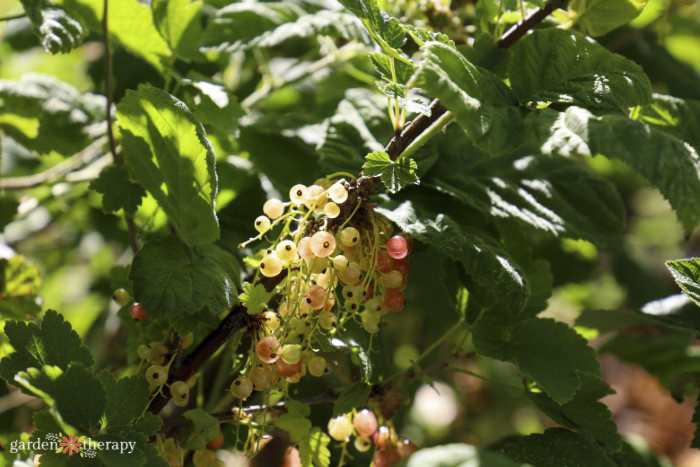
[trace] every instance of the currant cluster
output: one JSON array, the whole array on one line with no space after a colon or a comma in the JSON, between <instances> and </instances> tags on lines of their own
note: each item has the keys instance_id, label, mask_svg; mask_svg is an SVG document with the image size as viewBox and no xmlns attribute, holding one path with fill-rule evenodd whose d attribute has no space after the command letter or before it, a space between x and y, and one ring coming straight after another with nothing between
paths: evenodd
<instances>
[{"instance_id":1,"label":"currant cluster","mask_svg":"<svg viewBox=\"0 0 700 467\"><path fill-rule=\"evenodd\" d=\"M180 407L186 406L189 401L189 392L196 382L196 377L192 376L188 381L175 381L169 385L167 381L170 367L177 353L172 351L172 357L166 363L166 359L170 351L164 343L159 342L155 342L148 345L140 345L137 349L137 354L143 363L149 364L145 372L145 376L148 383L151 393L162 391L164 386L168 386L173 398L174 403ZM184 349L190 346L193 340L193 334L189 333L180 340L180 348Z\"/></svg>"},{"instance_id":2,"label":"currant cluster","mask_svg":"<svg viewBox=\"0 0 700 467\"><path fill-rule=\"evenodd\" d=\"M332 439L346 443L354 434L355 438L353 445L358 452L368 452L374 444L376 448L372 463L372 467L389 467L407 458L417 450L417 445L405 438L399 440L394 430L386 425L379 426L377 419L374 413L367 408L354 413L350 413L331 419L328 424L328 432Z\"/></svg>"},{"instance_id":3,"label":"currant cluster","mask_svg":"<svg viewBox=\"0 0 700 467\"><path fill-rule=\"evenodd\" d=\"M276 290L280 294L275 309L261 313L262 329L253 343L253 361L231 385L231 394L240 399L245 399L255 390L261 391L275 385L282 378L291 383L297 383L307 372L316 377L322 376L328 369L328 362L317 352L319 336L333 334L354 320L372 335L379 331L381 321L386 314L401 311L404 306L404 292L410 267L407 257L412 247L412 239L404 234L393 235L391 223L373 211L369 198L370 191L356 180L334 179L333 174L310 186L296 185L291 188L288 202L270 198L263 206L263 214L253 222L259 234L241 245L265 239L270 245L257 253L259 276L279 279Z\"/></svg>"}]
</instances>

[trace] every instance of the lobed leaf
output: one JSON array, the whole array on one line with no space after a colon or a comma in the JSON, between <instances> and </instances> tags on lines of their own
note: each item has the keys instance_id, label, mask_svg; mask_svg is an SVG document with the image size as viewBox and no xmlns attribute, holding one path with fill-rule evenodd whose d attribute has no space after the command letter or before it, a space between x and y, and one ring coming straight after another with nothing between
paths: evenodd
<instances>
[{"instance_id":1,"label":"lobed leaf","mask_svg":"<svg viewBox=\"0 0 700 467\"><path fill-rule=\"evenodd\" d=\"M87 34L80 21L74 18L70 12L47 1L41 0L20 0L33 26L33 31L38 37L45 50L53 54L69 52L80 45Z\"/></svg>"},{"instance_id":2,"label":"lobed leaf","mask_svg":"<svg viewBox=\"0 0 700 467\"><path fill-rule=\"evenodd\" d=\"M371 392L371 386L363 382L357 382L344 389L335 401L333 408L332 416L335 417L349 413L354 409L358 409L364 406Z\"/></svg>"},{"instance_id":3,"label":"lobed leaf","mask_svg":"<svg viewBox=\"0 0 700 467\"><path fill-rule=\"evenodd\" d=\"M114 213L122 209L127 214L131 215L135 214L142 200L147 194L141 186L131 181L127 171L121 166L113 166L107 167L101 171L99 177L91 182L90 188L102 194L102 206L104 211L108 213Z\"/></svg>"},{"instance_id":4,"label":"lobed leaf","mask_svg":"<svg viewBox=\"0 0 700 467\"><path fill-rule=\"evenodd\" d=\"M193 423L192 431L188 438L187 444L187 448L192 450L205 449L208 442L215 440L219 436L220 430L220 425L219 420L201 409L189 409L182 415Z\"/></svg>"},{"instance_id":5,"label":"lobed leaf","mask_svg":"<svg viewBox=\"0 0 700 467\"><path fill-rule=\"evenodd\" d=\"M362 167L364 175L371 177L379 176L387 189L391 193L395 193L408 186L419 184L419 180L416 174L417 164L413 159L406 157L400 157L392 162L387 153L383 152L372 152L366 156L366 161Z\"/></svg>"}]
</instances>

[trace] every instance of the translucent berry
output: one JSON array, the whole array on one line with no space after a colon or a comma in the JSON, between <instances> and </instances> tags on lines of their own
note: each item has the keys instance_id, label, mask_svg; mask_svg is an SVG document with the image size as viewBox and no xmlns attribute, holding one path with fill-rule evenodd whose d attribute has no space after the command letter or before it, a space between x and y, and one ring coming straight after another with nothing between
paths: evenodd
<instances>
[{"instance_id":1,"label":"translucent berry","mask_svg":"<svg viewBox=\"0 0 700 467\"><path fill-rule=\"evenodd\" d=\"M130 314L134 320L141 321L147 318L147 312L145 311L140 303L133 303L131 306L130 310Z\"/></svg>"},{"instance_id":2,"label":"translucent berry","mask_svg":"<svg viewBox=\"0 0 700 467\"><path fill-rule=\"evenodd\" d=\"M146 371L146 378L150 386L160 386L166 382L167 378L167 371L164 366L158 365L151 365Z\"/></svg>"},{"instance_id":3,"label":"translucent berry","mask_svg":"<svg viewBox=\"0 0 700 467\"><path fill-rule=\"evenodd\" d=\"M352 434L353 428L349 415L343 415L338 417L331 419L328 424L328 434L334 439L338 441L343 441L348 438Z\"/></svg>"},{"instance_id":4,"label":"translucent berry","mask_svg":"<svg viewBox=\"0 0 700 467\"><path fill-rule=\"evenodd\" d=\"M364 295L364 289L360 286L345 286L342 291L342 295L345 300L354 300L359 301Z\"/></svg>"},{"instance_id":5,"label":"translucent berry","mask_svg":"<svg viewBox=\"0 0 700 467\"><path fill-rule=\"evenodd\" d=\"M264 216L259 216L255 219L254 224L255 228L258 232L263 233L269 230L271 225L270 219L268 217Z\"/></svg>"},{"instance_id":6,"label":"translucent berry","mask_svg":"<svg viewBox=\"0 0 700 467\"><path fill-rule=\"evenodd\" d=\"M170 387L170 391L173 397L175 404L181 407L186 406L189 399L190 386L184 381L175 381Z\"/></svg>"},{"instance_id":7,"label":"translucent berry","mask_svg":"<svg viewBox=\"0 0 700 467\"><path fill-rule=\"evenodd\" d=\"M365 309L360 315L364 329L371 334L376 334L379 330L379 326L381 319L381 317L375 313L370 312Z\"/></svg>"},{"instance_id":8,"label":"translucent berry","mask_svg":"<svg viewBox=\"0 0 700 467\"><path fill-rule=\"evenodd\" d=\"M224 437L223 432L219 431L217 438L213 440L208 442L206 446L208 450L216 450L221 448L223 444L224 440ZM214 465L216 464L212 464L210 465ZM210 464L205 464L208 465Z\"/></svg>"},{"instance_id":9,"label":"translucent berry","mask_svg":"<svg viewBox=\"0 0 700 467\"><path fill-rule=\"evenodd\" d=\"M328 199L325 193L323 187L316 185L312 185L307 189L307 193L304 202L305 206L309 209L320 209L324 207Z\"/></svg>"},{"instance_id":10,"label":"translucent berry","mask_svg":"<svg viewBox=\"0 0 700 467\"><path fill-rule=\"evenodd\" d=\"M399 271L393 270L386 274L382 275L379 282L382 287L393 288L400 287L403 281L404 277Z\"/></svg>"},{"instance_id":11,"label":"translucent berry","mask_svg":"<svg viewBox=\"0 0 700 467\"><path fill-rule=\"evenodd\" d=\"M173 397L173 401L176 406L180 407L184 407L188 404L189 400L189 394L185 394L178 397Z\"/></svg>"},{"instance_id":12,"label":"translucent berry","mask_svg":"<svg viewBox=\"0 0 700 467\"><path fill-rule=\"evenodd\" d=\"M279 306L277 311L279 316L284 317L285 317L289 314L290 310L288 305L287 302L282 302Z\"/></svg>"},{"instance_id":13,"label":"translucent berry","mask_svg":"<svg viewBox=\"0 0 700 467\"><path fill-rule=\"evenodd\" d=\"M253 391L253 384L250 379L243 377L239 376L232 384L230 390L233 396L239 399L245 399L251 395Z\"/></svg>"},{"instance_id":14,"label":"translucent berry","mask_svg":"<svg viewBox=\"0 0 700 467\"><path fill-rule=\"evenodd\" d=\"M298 243L297 247L300 257L306 260L310 259L314 256L311 247L311 237L303 237Z\"/></svg>"},{"instance_id":15,"label":"translucent berry","mask_svg":"<svg viewBox=\"0 0 700 467\"><path fill-rule=\"evenodd\" d=\"M275 252L278 258L285 264L287 264L295 260L297 255L297 246L293 241L289 240L284 240L279 243L275 249Z\"/></svg>"},{"instance_id":16,"label":"translucent berry","mask_svg":"<svg viewBox=\"0 0 700 467\"><path fill-rule=\"evenodd\" d=\"M359 264L355 262L350 262L347 267L343 270L339 272L339 277L342 282L346 284L356 284L360 277L362 272Z\"/></svg>"},{"instance_id":17,"label":"translucent berry","mask_svg":"<svg viewBox=\"0 0 700 467\"><path fill-rule=\"evenodd\" d=\"M290 190L289 195L290 199L294 204L299 205L304 204L307 194L307 187L301 184L298 184L293 186Z\"/></svg>"},{"instance_id":18,"label":"translucent berry","mask_svg":"<svg viewBox=\"0 0 700 467\"><path fill-rule=\"evenodd\" d=\"M113 294L113 298L118 305L123 306L127 305L131 300L131 296L128 291L123 288L117 288Z\"/></svg>"},{"instance_id":19,"label":"translucent berry","mask_svg":"<svg viewBox=\"0 0 700 467\"><path fill-rule=\"evenodd\" d=\"M268 336L261 339L256 345L256 355L262 362L267 363L272 363L276 361L279 357L279 349L280 345L278 341L275 337Z\"/></svg>"},{"instance_id":20,"label":"translucent berry","mask_svg":"<svg viewBox=\"0 0 700 467\"><path fill-rule=\"evenodd\" d=\"M337 277L333 276L331 272L330 268L326 268L326 271L316 276L315 280L317 284L325 289L330 289L334 288L335 284L337 284ZM331 282L331 278L333 278L334 285L332 287L330 286Z\"/></svg>"},{"instance_id":21,"label":"translucent berry","mask_svg":"<svg viewBox=\"0 0 700 467\"><path fill-rule=\"evenodd\" d=\"M256 390L260 391L264 390L270 386L272 378L272 367L268 366L256 366L251 372L249 378L255 389Z\"/></svg>"},{"instance_id":22,"label":"translucent berry","mask_svg":"<svg viewBox=\"0 0 700 467\"><path fill-rule=\"evenodd\" d=\"M397 312L403 309L404 303L404 295L402 290L398 288L390 288L385 290L382 296L382 304L388 311L393 312Z\"/></svg>"},{"instance_id":23,"label":"translucent berry","mask_svg":"<svg viewBox=\"0 0 700 467\"><path fill-rule=\"evenodd\" d=\"M267 311L262 314L263 326L269 331L273 332L279 329L281 324L279 317L275 312L271 311Z\"/></svg>"},{"instance_id":24,"label":"translucent berry","mask_svg":"<svg viewBox=\"0 0 700 467\"><path fill-rule=\"evenodd\" d=\"M277 219L283 214L284 210L284 203L280 200L276 198L273 198L266 201L263 206L263 213L271 219Z\"/></svg>"},{"instance_id":25,"label":"translucent berry","mask_svg":"<svg viewBox=\"0 0 700 467\"><path fill-rule=\"evenodd\" d=\"M311 237L310 246L312 252L315 256L324 258L330 256L336 248L336 242L334 236L328 232L318 231Z\"/></svg>"},{"instance_id":26,"label":"translucent berry","mask_svg":"<svg viewBox=\"0 0 700 467\"><path fill-rule=\"evenodd\" d=\"M344 186L341 182L335 182L328 190L328 195L333 202L340 204L344 203L347 199L348 193Z\"/></svg>"},{"instance_id":27,"label":"translucent berry","mask_svg":"<svg viewBox=\"0 0 700 467\"><path fill-rule=\"evenodd\" d=\"M286 378L290 378L295 376L299 374L302 370L302 361L300 360L295 364L290 365L285 362L281 359L280 359L275 362L275 366L279 375Z\"/></svg>"},{"instance_id":28,"label":"translucent berry","mask_svg":"<svg viewBox=\"0 0 700 467\"><path fill-rule=\"evenodd\" d=\"M330 202L325 205L324 210L324 214L329 218L335 218L340 214L340 210L339 206L335 203L334 202Z\"/></svg>"},{"instance_id":29,"label":"translucent berry","mask_svg":"<svg viewBox=\"0 0 700 467\"><path fill-rule=\"evenodd\" d=\"M335 269L340 270L344 269L348 266L349 262L348 258L346 256L342 255L338 255L333 258L332 259L333 265Z\"/></svg>"},{"instance_id":30,"label":"translucent berry","mask_svg":"<svg viewBox=\"0 0 700 467\"><path fill-rule=\"evenodd\" d=\"M377 269L382 273L387 273L393 269L394 269L394 261L390 255L385 251L379 251L377 257Z\"/></svg>"},{"instance_id":31,"label":"translucent berry","mask_svg":"<svg viewBox=\"0 0 700 467\"><path fill-rule=\"evenodd\" d=\"M388 446L383 448L378 449L375 453L372 462L372 467L390 467L400 462L401 458L396 449L392 446Z\"/></svg>"},{"instance_id":32,"label":"translucent berry","mask_svg":"<svg viewBox=\"0 0 700 467\"><path fill-rule=\"evenodd\" d=\"M367 409L363 409L355 414L353 421L354 428L360 436L368 437L372 435L377 431L378 427L378 423L376 417L373 412Z\"/></svg>"},{"instance_id":33,"label":"translucent berry","mask_svg":"<svg viewBox=\"0 0 700 467\"><path fill-rule=\"evenodd\" d=\"M399 442L397 446L397 450L401 458L404 459L410 457L413 453L417 451L418 449L417 445L407 438L402 438Z\"/></svg>"},{"instance_id":34,"label":"translucent berry","mask_svg":"<svg viewBox=\"0 0 700 467\"><path fill-rule=\"evenodd\" d=\"M345 227L340 234L340 240L342 245L346 247L352 247L358 244L360 240L360 232L356 228L352 227Z\"/></svg>"},{"instance_id":35,"label":"translucent berry","mask_svg":"<svg viewBox=\"0 0 700 467\"><path fill-rule=\"evenodd\" d=\"M395 235L388 240L386 246L386 250L389 255L394 259L402 259L406 257L408 253L408 245L407 241L404 237L399 235Z\"/></svg>"},{"instance_id":36,"label":"translucent berry","mask_svg":"<svg viewBox=\"0 0 700 467\"><path fill-rule=\"evenodd\" d=\"M324 311L319 316L319 324L323 330L333 330L336 326L336 318L334 314L329 311Z\"/></svg>"},{"instance_id":37,"label":"translucent berry","mask_svg":"<svg viewBox=\"0 0 700 467\"><path fill-rule=\"evenodd\" d=\"M387 426L384 425L379 427L372 437L375 444L379 449L383 448L392 442L394 436L391 429Z\"/></svg>"},{"instance_id":38,"label":"translucent berry","mask_svg":"<svg viewBox=\"0 0 700 467\"><path fill-rule=\"evenodd\" d=\"M301 359L302 354L300 345L289 344L284 346L283 346L280 352L280 357L284 362L289 365L294 365L298 363Z\"/></svg>"},{"instance_id":39,"label":"translucent berry","mask_svg":"<svg viewBox=\"0 0 700 467\"><path fill-rule=\"evenodd\" d=\"M326 296L326 290L322 287L318 285L312 285L309 289L304 296L303 300L308 306L312 310L318 310L323 308L325 302Z\"/></svg>"},{"instance_id":40,"label":"translucent berry","mask_svg":"<svg viewBox=\"0 0 700 467\"><path fill-rule=\"evenodd\" d=\"M370 439L366 437L357 437L354 442L355 449L359 452L364 452L362 453L369 451L372 445L372 443Z\"/></svg>"},{"instance_id":41,"label":"translucent berry","mask_svg":"<svg viewBox=\"0 0 700 467\"><path fill-rule=\"evenodd\" d=\"M318 356L314 356L316 357L311 358L307 364L307 367L310 374L315 377L319 377L326 373L327 367L327 362L325 358Z\"/></svg>"},{"instance_id":42,"label":"translucent berry","mask_svg":"<svg viewBox=\"0 0 700 467\"><path fill-rule=\"evenodd\" d=\"M274 252L266 255L261 262L259 267L262 274L266 277L274 277L281 273L284 265Z\"/></svg>"},{"instance_id":43,"label":"translucent berry","mask_svg":"<svg viewBox=\"0 0 700 467\"><path fill-rule=\"evenodd\" d=\"M372 298L367 301L364 305L366 309L367 310L373 313L376 313L380 311L381 304L378 298Z\"/></svg>"},{"instance_id":44,"label":"translucent berry","mask_svg":"<svg viewBox=\"0 0 700 467\"><path fill-rule=\"evenodd\" d=\"M143 344L138 346L137 350L137 354L141 360L150 360L152 356L151 351L151 350L147 345L143 345Z\"/></svg>"},{"instance_id":45,"label":"translucent berry","mask_svg":"<svg viewBox=\"0 0 700 467\"><path fill-rule=\"evenodd\" d=\"M401 260L394 261L394 270L396 270L400 272L404 277L404 278L407 276L409 272L411 267L410 262L408 259L405 258Z\"/></svg>"}]
</instances>

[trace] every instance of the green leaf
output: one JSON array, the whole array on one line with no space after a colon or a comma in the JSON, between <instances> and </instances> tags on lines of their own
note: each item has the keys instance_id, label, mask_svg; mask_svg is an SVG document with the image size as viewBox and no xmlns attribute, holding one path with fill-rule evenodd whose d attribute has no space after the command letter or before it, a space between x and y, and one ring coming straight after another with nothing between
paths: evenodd
<instances>
[{"instance_id":1,"label":"green leaf","mask_svg":"<svg viewBox=\"0 0 700 467\"><path fill-rule=\"evenodd\" d=\"M351 323L345 325L344 331L339 335L328 338L321 335L315 337L317 341L324 352L342 351L348 352L357 357L361 371L362 377L364 382L369 384L372 376L372 362L368 353L368 342L367 333L360 326L353 327Z\"/></svg>"},{"instance_id":2,"label":"green leaf","mask_svg":"<svg viewBox=\"0 0 700 467\"><path fill-rule=\"evenodd\" d=\"M438 99L449 110L453 113L457 122L464 130L477 147L490 153L497 154L509 152L518 146L521 136L522 117L516 101L511 95L509 88L495 75L470 63L468 59L452 48L443 44L432 42L424 47L425 58L408 84L424 89L428 95Z\"/></svg>"},{"instance_id":3,"label":"green leaf","mask_svg":"<svg viewBox=\"0 0 700 467\"><path fill-rule=\"evenodd\" d=\"M53 416L49 410L37 410L32 415L32 419L34 430L32 433L31 441L47 441L47 434L57 435L63 432L64 429ZM57 467L66 465L68 456L61 453L49 449L41 452L41 462L48 467Z\"/></svg>"},{"instance_id":4,"label":"green leaf","mask_svg":"<svg viewBox=\"0 0 700 467\"><path fill-rule=\"evenodd\" d=\"M450 217L440 213L433 220L426 214L419 213L410 202L406 201L393 210L377 207L378 212L397 224L403 232L410 233L417 241L434 246L442 255L460 263L472 278L475 285L469 289L488 308L497 310L507 316L516 316L527 301L527 283L524 275L518 266L514 264L505 251L492 238L470 227L458 224Z\"/></svg>"},{"instance_id":5,"label":"green leaf","mask_svg":"<svg viewBox=\"0 0 700 467\"><path fill-rule=\"evenodd\" d=\"M161 429L163 422L161 418L154 414L147 411L143 416L143 417L136 420L133 424L133 428L137 431L142 433L147 436L152 436Z\"/></svg>"},{"instance_id":6,"label":"green leaf","mask_svg":"<svg viewBox=\"0 0 700 467\"><path fill-rule=\"evenodd\" d=\"M349 386L343 390L336 400L333 407L333 418L350 412L354 409L358 409L364 406L371 392L371 386L362 382L358 382Z\"/></svg>"},{"instance_id":7,"label":"green leaf","mask_svg":"<svg viewBox=\"0 0 700 467\"><path fill-rule=\"evenodd\" d=\"M186 58L198 55L199 42L202 34L201 18L202 0L154 0L151 4L153 19L156 27L174 54Z\"/></svg>"},{"instance_id":8,"label":"green leaf","mask_svg":"<svg viewBox=\"0 0 700 467\"><path fill-rule=\"evenodd\" d=\"M525 268L525 273L529 287L530 293L527 303L521 314L527 316L536 316L539 312L544 311L547 307L548 301L552 294L553 283L554 279L549 262L545 260L538 259L534 261Z\"/></svg>"},{"instance_id":9,"label":"green leaf","mask_svg":"<svg viewBox=\"0 0 700 467\"><path fill-rule=\"evenodd\" d=\"M107 401L103 418L103 429L112 434L131 429L130 425L135 418L140 417L150 400L149 386L143 375L135 375L121 378L117 381L108 371L102 371L97 375L105 391Z\"/></svg>"},{"instance_id":10,"label":"green leaf","mask_svg":"<svg viewBox=\"0 0 700 467\"><path fill-rule=\"evenodd\" d=\"M654 94L651 103L641 109L640 119L654 128L663 131L689 143L694 147L696 151L700 150L700 134L697 130L700 126L700 102L695 100L687 99L680 99L669 96Z\"/></svg>"},{"instance_id":11,"label":"green leaf","mask_svg":"<svg viewBox=\"0 0 700 467\"><path fill-rule=\"evenodd\" d=\"M0 360L0 376L8 382L12 382L16 374L29 368L40 368L44 365L53 365L67 371L69 365L73 362L81 363L87 367L93 365L93 359L88 349L81 345L80 337L72 328L69 322L65 321L62 315L53 310L48 310L45 314L40 327L33 323L26 323L22 321L6 321L4 329L5 333L15 352Z\"/></svg>"},{"instance_id":12,"label":"green leaf","mask_svg":"<svg viewBox=\"0 0 700 467\"><path fill-rule=\"evenodd\" d=\"M366 161L362 167L364 175L372 177L379 176L387 189L391 193L395 193L408 186L419 184L419 180L416 174L417 164L413 159L406 157L401 157L396 160L392 161L387 153L383 152L372 152L366 156Z\"/></svg>"},{"instance_id":13,"label":"green leaf","mask_svg":"<svg viewBox=\"0 0 700 467\"><path fill-rule=\"evenodd\" d=\"M238 127L238 119L246 114L245 110L242 107L235 96L226 90L223 86L211 83L203 80L197 81L184 79L180 82L189 89L194 91L192 98L188 100L192 105L192 111L195 118L203 124L212 126L226 132L234 132Z\"/></svg>"},{"instance_id":14,"label":"green leaf","mask_svg":"<svg viewBox=\"0 0 700 467\"><path fill-rule=\"evenodd\" d=\"M312 427L312 422L306 418L311 414L310 406L294 400L289 400L287 403L287 413L279 417L275 422L278 427L288 432L293 443L299 443L310 434Z\"/></svg>"},{"instance_id":15,"label":"green leaf","mask_svg":"<svg viewBox=\"0 0 700 467\"><path fill-rule=\"evenodd\" d=\"M105 409L105 395L104 390L97 378L81 363L75 362L69 365L66 371L62 371L58 366L44 365L41 369L33 368L18 373L14 380L30 393L42 398L59 412L62 420L84 432L89 432L90 428L97 424Z\"/></svg>"},{"instance_id":16,"label":"green leaf","mask_svg":"<svg viewBox=\"0 0 700 467\"><path fill-rule=\"evenodd\" d=\"M358 17L366 27L372 37L378 44L386 54L402 61L410 62L400 50L406 39L406 33L401 23L398 19L391 17L379 9L376 0L340 0L340 3Z\"/></svg>"},{"instance_id":17,"label":"green leaf","mask_svg":"<svg viewBox=\"0 0 700 467\"><path fill-rule=\"evenodd\" d=\"M441 147L439 160L427 179L422 180L426 185L435 187L490 217L509 219L558 237L582 238L602 245L616 235L620 234L624 226L624 205L614 186L577 162L569 159L547 157L539 155L512 155L493 158L486 155L471 146L460 130L452 128L447 131Z\"/></svg>"},{"instance_id":18,"label":"green leaf","mask_svg":"<svg viewBox=\"0 0 700 467\"><path fill-rule=\"evenodd\" d=\"M210 314L217 315L235 305L235 296L232 292L238 284L239 272L237 261L234 257L215 245L203 245L190 247L173 237L148 242L135 255L128 277L133 283L134 298L144 306L149 318L166 319L180 332L189 333L187 322L192 316L207 307Z\"/></svg>"},{"instance_id":19,"label":"green leaf","mask_svg":"<svg viewBox=\"0 0 700 467\"><path fill-rule=\"evenodd\" d=\"M128 91L117 107L117 116L122 138L125 161L131 176L153 195L182 239L189 245L213 242L219 237L219 227L214 208L214 201L217 191L217 179L215 169L215 155L202 127L194 118L183 103L164 91L142 84L137 91Z\"/></svg>"},{"instance_id":20,"label":"green leaf","mask_svg":"<svg viewBox=\"0 0 700 467\"><path fill-rule=\"evenodd\" d=\"M515 460L539 467L589 467L594 465L598 467L613 467L617 465L598 445L581 435L562 428L550 428L542 434L535 434L513 440L499 449L502 453Z\"/></svg>"},{"instance_id":21,"label":"green leaf","mask_svg":"<svg viewBox=\"0 0 700 467\"><path fill-rule=\"evenodd\" d=\"M648 103L651 98L651 84L641 68L636 64L620 55L615 54L583 35L572 31L555 28L537 30L522 40L514 47L509 66L509 75L512 88L521 103L534 102L548 102L570 105L577 105L597 109L624 110L631 107Z\"/></svg>"},{"instance_id":22,"label":"green leaf","mask_svg":"<svg viewBox=\"0 0 700 467\"><path fill-rule=\"evenodd\" d=\"M305 436L299 444L299 449L302 466L329 467L331 458L330 451L328 447L330 443L330 437L319 428L315 426L309 434Z\"/></svg>"},{"instance_id":23,"label":"green leaf","mask_svg":"<svg viewBox=\"0 0 700 467\"><path fill-rule=\"evenodd\" d=\"M88 93L81 93L74 87L53 77L31 73L25 75L18 81L0 80L0 129L27 148L43 155L55 151L63 155L71 155L86 147L94 137L95 129L104 119L106 105L104 96Z\"/></svg>"},{"instance_id":24,"label":"green leaf","mask_svg":"<svg viewBox=\"0 0 700 467\"><path fill-rule=\"evenodd\" d=\"M130 180L127 171L121 166L116 166L112 165L107 167L101 171L99 177L90 184L90 188L102 194L102 202L103 210L107 213L113 213L123 209L125 213L133 216L141 203L142 199L146 194L143 188Z\"/></svg>"},{"instance_id":25,"label":"green leaf","mask_svg":"<svg viewBox=\"0 0 700 467\"><path fill-rule=\"evenodd\" d=\"M192 409L183 413L184 417L192 421L193 425L193 429L187 440L187 448L192 450L205 449L207 442L215 440L219 435L220 431L219 420L200 409Z\"/></svg>"},{"instance_id":26,"label":"green leaf","mask_svg":"<svg viewBox=\"0 0 700 467\"><path fill-rule=\"evenodd\" d=\"M421 27L417 27L411 24L404 24L402 26L406 32L410 35L419 47L421 47L428 42L438 42L451 47L455 47L455 43L445 34L438 32L433 32Z\"/></svg>"},{"instance_id":27,"label":"green leaf","mask_svg":"<svg viewBox=\"0 0 700 467\"><path fill-rule=\"evenodd\" d=\"M594 350L588 346L586 340L565 324L549 319L529 318L506 327L498 317L491 315L485 315L472 327L474 347L481 354L502 360L515 362L522 373L530 377L558 404L564 404L572 400L582 384L582 374L588 373L600 378L600 367Z\"/></svg>"},{"instance_id":28,"label":"green leaf","mask_svg":"<svg viewBox=\"0 0 700 467\"><path fill-rule=\"evenodd\" d=\"M641 321L645 318L650 319L659 324L685 330L691 330L700 334L700 315L696 304L686 295L681 293L650 302L646 303L641 309L641 313L636 315ZM631 323L634 325L639 323Z\"/></svg>"},{"instance_id":29,"label":"green leaf","mask_svg":"<svg viewBox=\"0 0 700 467\"><path fill-rule=\"evenodd\" d=\"M62 8L54 6L50 2L41 0L20 0L24 9L32 23L33 31L39 38L44 49L52 54L63 53L67 53L81 44L86 34L82 24Z\"/></svg>"},{"instance_id":30,"label":"green leaf","mask_svg":"<svg viewBox=\"0 0 700 467\"><path fill-rule=\"evenodd\" d=\"M246 48L253 43L255 38L268 31L273 30L284 23L293 22L305 14L304 10L289 2L279 2L257 3L245 2L231 4L217 11L215 15L209 21L202 40L205 49L211 50L232 52L241 48Z\"/></svg>"},{"instance_id":31,"label":"green leaf","mask_svg":"<svg viewBox=\"0 0 700 467\"><path fill-rule=\"evenodd\" d=\"M253 41L253 46L269 48L277 46L293 38L314 38L320 36L327 36L342 39L348 41L356 41L367 45L371 45L371 40L362 24L353 16L343 12L324 10L300 16L296 21L282 24L274 29L263 34Z\"/></svg>"},{"instance_id":32,"label":"green leaf","mask_svg":"<svg viewBox=\"0 0 700 467\"><path fill-rule=\"evenodd\" d=\"M159 33L154 23L153 15L150 7L136 0L110 0L108 14L110 39L118 43L131 53L143 59L159 71L167 69L172 56L168 45ZM104 9L104 0L59 0L68 11L80 16L83 22L89 26L90 30L101 34Z\"/></svg>"},{"instance_id":33,"label":"green leaf","mask_svg":"<svg viewBox=\"0 0 700 467\"><path fill-rule=\"evenodd\" d=\"M420 450L409 457L405 465L407 467L464 467L468 466L481 467L519 467L523 464L514 461L497 453L477 448L467 444L449 444Z\"/></svg>"},{"instance_id":34,"label":"green leaf","mask_svg":"<svg viewBox=\"0 0 700 467\"><path fill-rule=\"evenodd\" d=\"M391 67L391 58L386 55L379 53L370 53L369 56L370 60L381 77L388 82L393 82L393 77ZM395 61L394 66L394 72L396 76L396 79L399 84L406 84L409 80L417 67L409 62Z\"/></svg>"},{"instance_id":35,"label":"green leaf","mask_svg":"<svg viewBox=\"0 0 700 467\"><path fill-rule=\"evenodd\" d=\"M569 13L574 18L577 25L587 34L593 36L601 36L629 22L638 16L646 6L649 0L572 0L569 4Z\"/></svg>"},{"instance_id":36,"label":"green leaf","mask_svg":"<svg viewBox=\"0 0 700 467\"><path fill-rule=\"evenodd\" d=\"M576 430L589 437L608 452L612 453L620 451L622 444L622 439L612 418L612 414L606 405L598 401L602 398L614 393L607 383L595 376L588 374L581 374L581 387L569 402L559 405L544 393L529 392L528 395L538 407L542 411L560 425Z\"/></svg>"},{"instance_id":37,"label":"green leaf","mask_svg":"<svg viewBox=\"0 0 700 467\"><path fill-rule=\"evenodd\" d=\"M37 302L37 295L42 284L40 273L36 265L20 255L14 254L8 259L0 259L0 317L5 318L24 319L35 316L42 310Z\"/></svg>"},{"instance_id":38,"label":"green leaf","mask_svg":"<svg viewBox=\"0 0 700 467\"><path fill-rule=\"evenodd\" d=\"M246 308L248 313L252 315L262 313L268 302L271 298L273 294L267 291L263 285L258 283L254 285L249 282L244 282L243 287L243 292L238 296L239 302L243 304Z\"/></svg>"},{"instance_id":39,"label":"green leaf","mask_svg":"<svg viewBox=\"0 0 700 467\"><path fill-rule=\"evenodd\" d=\"M19 201L15 198L7 194L2 194L4 195L0 195L0 232L2 232L8 224L10 224L14 219L17 213L17 209L19 206Z\"/></svg>"},{"instance_id":40,"label":"green leaf","mask_svg":"<svg viewBox=\"0 0 700 467\"><path fill-rule=\"evenodd\" d=\"M692 146L672 136L654 129L646 124L616 115L595 116L587 110L577 107L569 107L564 113L546 109L532 112L526 119L527 134L531 140L544 154L577 155L600 155L621 160L639 172L650 182L658 188L674 209L686 230L691 231L700 221L700 158Z\"/></svg>"}]
</instances>

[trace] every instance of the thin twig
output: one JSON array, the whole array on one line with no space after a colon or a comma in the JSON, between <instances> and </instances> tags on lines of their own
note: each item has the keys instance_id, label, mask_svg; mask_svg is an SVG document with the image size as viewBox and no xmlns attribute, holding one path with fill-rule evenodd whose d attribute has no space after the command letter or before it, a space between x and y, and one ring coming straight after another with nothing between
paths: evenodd
<instances>
[{"instance_id":1,"label":"thin twig","mask_svg":"<svg viewBox=\"0 0 700 467\"><path fill-rule=\"evenodd\" d=\"M0 22L9 21L26 17L28 15L25 13L20 13L22 14L18 14L4 17L0 17Z\"/></svg>"}]
</instances>

